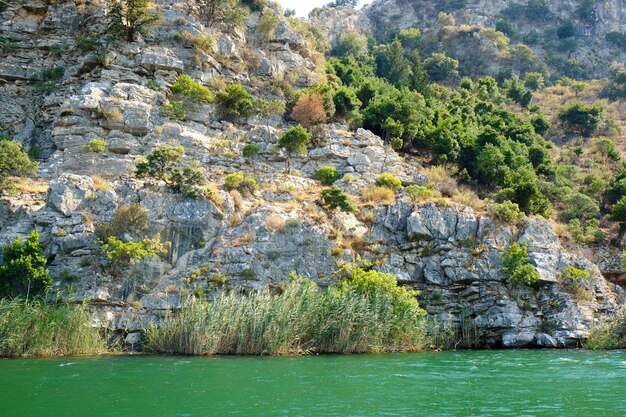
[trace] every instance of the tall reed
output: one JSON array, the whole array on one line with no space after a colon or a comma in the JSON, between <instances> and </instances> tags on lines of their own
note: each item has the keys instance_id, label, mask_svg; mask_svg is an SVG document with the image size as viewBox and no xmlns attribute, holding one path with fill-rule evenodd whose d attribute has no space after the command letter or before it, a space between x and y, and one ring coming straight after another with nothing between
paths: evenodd
<instances>
[{"instance_id":1,"label":"tall reed","mask_svg":"<svg viewBox=\"0 0 626 417\"><path fill-rule=\"evenodd\" d=\"M91 318L86 305L74 306L67 304L49 304L39 300L28 302L22 299L0 299L0 357L44 356L72 355L87 354L97 354L106 352L106 343L104 338L98 330L90 326Z\"/></svg>"},{"instance_id":2,"label":"tall reed","mask_svg":"<svg viewBox=\"0 0 626 417\"><path fill-rule=\"evenodd\" d=\"M591 349L626 349L626 306L624 306L616 316L591 329L590 334L584 348Z\"/></svg>"},{"instance_id":3,"label":"tall reed","mask_svg":"<svg viewBox=\"0 0 626 417\"><path fill-rule=\"evenodd\" d=\"M275 355L313 353L367 353L389 351L408 351L421 349L428 344L423 318L425 314L418 304L413 294L397 286L393 278L393 291L376 283L369 287L360 286L355 280L323 291L311 282L296 281L290 284L282 294L273 295L267 289L248 296L232 293L225 293L212 302L189 299L179 311L170 313L159 325L151 325L145 333L147 350L158 353L197 355L233 354L242 355Z\"/></svg>"}]
</instances>

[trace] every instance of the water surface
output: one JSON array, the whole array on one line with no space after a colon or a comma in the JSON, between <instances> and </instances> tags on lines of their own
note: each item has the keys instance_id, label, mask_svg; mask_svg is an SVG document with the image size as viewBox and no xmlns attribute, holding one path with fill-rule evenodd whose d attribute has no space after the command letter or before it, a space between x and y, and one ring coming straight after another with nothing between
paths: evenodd
<instances>
[{"instance_id":1,"label":"water surface","mask_svg":"<svg viewBox=\"0 0 626 417\"><path fill-rule=\"evenodd\" d=\"M199 358L146 356L10 360L0 360L0 417L156 417L249 416L490 416L611 417L626 416L626 352L540 351L481 351L363 356L324 356L288 358L228 357Z\"/></svg>"}]
</instances>

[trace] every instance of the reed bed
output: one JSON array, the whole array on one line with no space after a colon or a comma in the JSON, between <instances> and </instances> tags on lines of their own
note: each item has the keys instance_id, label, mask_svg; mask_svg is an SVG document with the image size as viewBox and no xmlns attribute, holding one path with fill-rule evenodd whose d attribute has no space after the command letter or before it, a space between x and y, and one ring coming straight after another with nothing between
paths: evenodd
<instances>
[{"instance_id":1,"label":"reed bed","mask_svg":"<svg viewBox=\"0 0 626 417\"><path fill-rule=\"evenodd\" d=\"M7 357L83 355L105 353L107 346L104 338L98 330L90 326L91 318L86 305L74 306L67 304L48 304L41 300L27 301L19 299L0 299L0 357Z\"/></svg>"},{"instance_id":2,"label":"reed bed","mask_svg":"<svg viewBox=\"0 0 626 417\"><path fill-rule=\"evenodd\" d=\"M223 294L212 302L190 299L178 311L170 313L158 326L152 324L145 333L145 350L156 353L195 355L278 355L320 353L373 353L389 351L413 351L422 349L429 344L425 330L424 311L420 308L413 294L397 286L394 279L393 286L397 289L376 285L360 285L353 281L322 291L314 283L299 281L293 282L280 294L271 294L268 289L248 296L232 292Z\"/></svg>"},{"instance_id":3,"label":"reed bed","mask_svg":"<svg viewBox=\"0 0 626 417\"><path fill-rule=\"evenodd\" d=\"M595 350L610 349L626 349L626 306L624 306L616 316L611 319L604 322L592 329L584 348Z\"/></svg>"}]
</instances>

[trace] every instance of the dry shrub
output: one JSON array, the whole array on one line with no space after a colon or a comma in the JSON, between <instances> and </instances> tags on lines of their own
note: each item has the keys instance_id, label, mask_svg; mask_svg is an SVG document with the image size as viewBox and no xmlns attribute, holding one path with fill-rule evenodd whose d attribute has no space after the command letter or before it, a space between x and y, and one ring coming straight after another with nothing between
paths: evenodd
<instances>
[{"instance_id":1,"label":"dry shrub","mask_svg":"<svg viewBox=\"0 0 626 417\"><path fill-rule=\"evenodd\" d=\"M317 125L326 122L327 116L322 96L318 93L315 93L310 95L306 94L301 95L292 111L291 116L295 121L306 127Z\"/></svg>"},{"instance_id":2,"label":"dry shrub","mask_svg":"<svg viewBox=\"0 0 626 417\"><path fill-rule=\"evenodd\" d=\"M362 191L362 196L365 201L369 203L388 205L391 205L395 203L396 195L394 191L388 188L384 187L375 186L373 187L367 188Z\"/></svg>"},{"instance_id":3,"label":"dry shrub","mask_svg":"<svg viewBox=\"0 0 626 417\"><path fill-rule=\"evenodd\" d=\"M252 233L248 232L243 235L239 236L233 240L232 245L236 247L240 246L244 246L249 244L253 242L254 241L254 237Z\"/></svg>"},{"instance_id":4,"label":"dry shrub","mask_svg":"<svg viewBox=\"0 0 626 417\"><path fill-rule=\"evenodd\" d=\"M123 120L123 117L121 112L119 108L115 107L114 107L110 109L103 110L103 114L107 119L115 121L119 121L118 122Z\"/></svg>"},{"instance_id":5,"label":"dry shrub","mask_svg":"<svg viewBox=\"0 0 626 417\"><path fill-rule=\"evenodd\" d=\"M456 193L458 186L456 181L448 172L445 166L438 166L432 166L424 169L422 172L423 175L427 176L430 182L435 184L437 189L441 192L442 195L450 197Z\"/></svg>"},{"instance_id":6,"label":"dry shrub","mask_svg":"<svg viewBox=\"0 0 626 417\"><path fill-rule=\"evenodd\" d=\"M112 189L112 187L110 183L105 179L100 176L95 175L97 176L92 176L92 180L94 184L95 189L99 191L107 191Z\"/></svg>"},{"instance_id":7,"label":"dry shrub","mask_svg":"<svg viewBox=\"0 0 626 417\"><path fill-rule=\"evenodd\" d=\"M232 227L236 227L240 225L244 222L245 218L245 216L241 213L235 213L230 220L230 226Z\"/></svg>"},{"instance_id":8,"label":"dry shrub","mask_svg":"<svg viewBox=\"0 0 626 417\"><path fill-rule=\"evenodd\" d=\"M264 223L264 227L273 232L278 232L284 229L286 224L286 220L281 216L277 214L271 214L265 218Z\"/></svg>"}]
</instances>

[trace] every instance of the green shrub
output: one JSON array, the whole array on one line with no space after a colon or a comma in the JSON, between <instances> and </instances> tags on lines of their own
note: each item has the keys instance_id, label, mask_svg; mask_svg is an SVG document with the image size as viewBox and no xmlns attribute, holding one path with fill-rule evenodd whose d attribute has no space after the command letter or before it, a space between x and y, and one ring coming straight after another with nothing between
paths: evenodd
<instances>
[{"instance_id":1,"label":"green shrub","mask_svg":"<svg viewBox=\"0 0 626 417\"><path fill-rule=\"evenodd\" d=\"M215 97L207 87L197 83L188 75L184 74L180 74L175 82L172 86L172 91L182 95L195 103L210 103L214 101Z\"/></svg>"},{"instance_id":2,"label":"green shrub","mask_svg":"<svg viewBox=\"0 0 626 417\"><path fill-rule=\"evenodd\" d=\"M354 203L348 195L344 193L341 189L336 186L331 187L322 191L322 198L323 202L329 209L333 210L337 208L345 212L352 213L357 213L358 209Z\"/></svg>"},{"instance_id":3,"label":"green shrub","mask_svg":"<svg viewBox=\"0 0 626 417\"><path fill-rule=\"evenodd\" d=\"M92 318L86 303L76 306L68 304L49 304L38 300L25 302L22 298L0 300L0 357L48 356L65 355L93 355L105 353L107 348L105 339L98 329L91 326Z\"/></svg>"},{"instance_id":4,"label":"green shrub","mask_svg":"<svg viewBox=\"0 0 626 417\"><path fill-rule=\"evenodd\" d=\"M35 89L40 91L47 92L52 91L57 88L65 73L65 68L58 66L57 67L45 68L36 76Z\"/></svg>"},{"instance_id":5,"label":"green shrub","mask_svg":"<svg viewBox=\"0 0 626 417\"><path fill-rule=\"evenodd\" d=\"M86 148L89 152L100 153L106 150L106 141L102 139L93 139L95 140L90 141Z\"/></svg>"},{"instance_id":6,"label":"green shrub","mask_svg":"<svg viewBox=\"0 0 626 417\"><path fill-rule=\"evenodd\" d=\"M325 185L331 185L339 179L341 175L335 167L324 166L316 171L313 176L313 178L319 181Z\"/></svg>"},{"instance_id":7,"label":"green shrub","mask_svg":"<svg viewBox=\"0 0 626 417\"><path fill-rule=\"evenodd\" d=\"M573 132L578 132L586 136L588 136L595 132L599 127L603 119L603 111L602 107L596 106L589 106L579 101L572 101L568 106L564 107L559 110L559 119L567 129Z\"/></svg>"},{"instance_id":8,"label":"green shrub","mask_svg":"<svg viewBox=\"0 0 626 417\"><path fill-rule=\"evenodd\" d=\"M512 202L508 200L504 201L505 202L491 204L487 206L487 209L502 221L516 223L521 220L525 219L525 215L519 208L518 204Z\"/></svg>"},{"instance_id":9,"label":"green shrub","mask_svg":"<svg viewBox=\"0 0 626 417\"><path fill-rule=\"evenodd\" d=\"M225 187L229 190L236 190L244 194L249 194L253 192L258 189L258 184L256 180L252 177L242 172L237 172L228 175L225 179Z\"/></svg>"},{"instance_id":10,"label":"green shrub","mask_svg":"<svg viewBox=\"0 0 626 417\"><path fill-rule=\"evenodd\" d=\"M567 266L565 272L564 279L575 283L579 281L589 279L590 275L589 271L580 269L572 266Z\"/></svg>"},{"instance_id":11,"label":"green shrub","mask_svg":"<svg viewBox=\"0 0 626 417\"><path fill-rule=\"evenodd\" d=\"M402 181L390 173L383 173L377 178L376 183L377 186L388 188L392 190L396 190L402 187Z\"/></svg>"},{"instance_id":12,"label":"green shrub","mask_svg":"<svg viewBox=\"0 0 626 417\"><path fill-rule=\"evenodd\" d=\"M253 143L248 143L250 144L246 144L242 150L242 155L250 161L260 153L261 148L257 144Z\"/></svg>"},{"instance_id":13,"label":"green shrub","mask_svg":"<svg viewBox=\"0 0 626 417\"><path fill-rule=\"evenodd\" d=\"M0 297L10 297L22 295L39 295L45 292L50 286L52 281L46 267L47 262L39 240L39 234L33 230L23 244L19 236L11 245L5 244L3 248L3 263L0 267Z\"/></svg>"},{"instance_id":14,"label":"green shrub","mask_svg":"<svg viewBox=\"0 0 626 417\"><path fill-rule=\"evenodd\" d=\"M209 196L208 191L204 187L209 183L203 170L197 161L195 161L189 165L183 167L181 171L180 169L174 178L175 184L174 188L188 198L197 199Z\"/></svg>"},{"instance_id":15,"label":"green shrub","mask_svg":"<svg viewBox=\"0 0 626 417\"><path fill-rule=\"evenodd\" d=\"M133 261L151 258L167 253L167 249L165 245L161 244L159 234L152 239L146 238L141 241L136 241L125 242L113 236L109 237L106 242L101 243L101 249L105 256L110 261L114 271L119 272L120 268L128 266Z\"/></svg>"},{"instance_id":16,"label":"green shrub","mask_svg":"<svg viewBox=\"0 0 626 417\"><path fill-rule=\"evenodd\" d=\"M219 101L222 108L227 115L236 116L248 117L254 108L254 100L252 96L242 84L229 84L224 92L220 92L218 95Z\"/></svg>"},{"instance_id":17,"label":"green shrub","mask_svg":"<svg viewBox=\"0 0 626 417\"><path fill-rule=\"evenodd\" d=\"M151 177L165 182L169 185L174 185L175 176L178 172L180 163L184 155L184 149L181 145L175 148L168 146L159 146L147 156L145 161L137 163L136 171L137 177Z\"/></svg>"},{"instance_id":18,"label":"green shrub","mask_svg":"<svg viewBox=\"0 0 626 417\"><path fill-rule=\"evenodd\" d=\"M163 114L175 120L185 120L187 116L187 112L186 107L184 102L180 101L168 101L162 105L161 110Z\"/></svg>"},{"instance_id":19,"label":"green shrub","mask_svg":"<svg viewBox=\"0 0 626 417\"><path fill-rule=\"evenodd\" d=\"M596 146L602 155L603 155L614 161L619 161L621 157L616 145L614 141L610 139L604 138L599 140Z\"/></svg>"},{"instance_id":20,"label":"green shrub","mask_svg":"<svg viewBox=\"0 0 626 417\"><path fill-rule=\"evenodd\" d=\"M39 166L37 162L33 162L29 159L28 155L23 149L21 144L12 140L2 139L4 140L0 140L0 187L11 187L12 183L8 178L12 175L21 176L36 175Z\"/></svg>"},{"instance_id":21,"label":"green shrub","mask_svg":"<svg viewBox=\"0 0 626 417\"><path fill-rule=\"evenodd\" d=\"M397 351L411 351L420 349L428 345L425 330L424 310L420 308L414 293L398 286L395 276L356 268L339 284L323 292L313 283L296 278L278 294L274 295L268 290L262 290L243 298L237 291L224 293L212 302L208 302L191 299L176 313L168 316L159 327L151 326L146 332L146 346L148 351L157 353L206 355L211 354L243 354L268 355L310 353L345 353Z\"/></svg>"},{"instance_id":22,"label":"green shrub","mask_svg":"<svg viewBox=\"0 0 626 417\"><path fill-rule=\"evenodd\" d=\"M404 189L411 198L412 200L417 201L425 200L431 198L435 197L435 192L431 189L427 187L416 185L411 185Z\"/></svg>"},{"instance_id":23,"label":"green shrub","mask_svg":"<svg viewBox=\"0 0 626 417\"><path fill-rule=\"evenodd\" d=\"M509 281L513 285L523 285L530 286L537 282L540 278L539 274L535 268L530 262L530 258L527 251L527 243L525 242L522 246L517 243L512 244L507 251L502 253L501 258L503 265L503 270Z\"/></svg>"}]
</instances>

